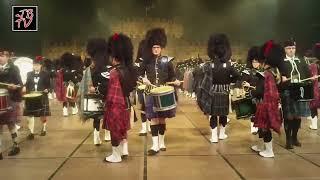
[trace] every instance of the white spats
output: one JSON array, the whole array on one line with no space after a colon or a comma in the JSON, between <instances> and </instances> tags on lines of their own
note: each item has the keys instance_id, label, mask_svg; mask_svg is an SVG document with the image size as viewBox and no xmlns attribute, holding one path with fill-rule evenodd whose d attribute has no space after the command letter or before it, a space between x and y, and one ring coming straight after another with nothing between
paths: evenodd
<instances>
[{"instance_id":1,"label":"white spats","mask_svg":"<svg viewBox=\"0 0 320 180\"><path fill-rule=\"evenodd\" d=\"M160 150L165 151L166 150L165 141L165 135L159 135L159 146Z\"/></svg>"},{"instance_id":2,"label":"white spats","mask_svg":"<svg viewBox=\"0 0 320 180\"><path fill-rule=\"evenodd\" d=\"M63 107L63 116L68 116L68 108L67 107Z\"/></svg>"},{"instance_id":3,"label":"white spats","mask_svg":"<svg viewBox=\"0 0 320 180\"><path fill-rule=\"evenodd\" d=\"M155 151L156 152L160 151L159 150L159 137L157 136L153 136L152 139L153 144L151 148L151 150Z\"/></svg>"},{"instance_id":4,"label":"white spats","mask_svg":"<svg viewBox=\"0 0 320 180\"><path fill-rule=\"evenodd\" d=\"M112 154L109 156L105 158L106 163L107 162L114 163L118 163L122 161L121 154L122 154L121 151L121 147L120 145L116 147L114 145L112 148Z\"/></svg>"},{"instance_id":5,"label":"white spats","mask_svg":"<svg viewBox=\"0 0 320 180\"><path fill-rule=\"evenodd\" d=\"M264 149L263 145L258 144L256 145L251 146L251 149L256 152L260 152L265 150Z\"/></svg>"},{"instance_id":6,"label":"white spats","mask_svg":"<svg viewBox=\"0 0 320 180\"><path fill-rule=\"evenodd\" d=\"M217 130L217 127L213 129L211 129L211 140L210 138L211 143L218 143L218 137L217 132L218 134Z\"/></svg>"},{"instance_id":7,"label":"white spats","mask_svg":"<svg viewBox=\"0 0 320 180\"><path fill-rule=\"evenodd\" d=\"M76 115L78 113L78 109L76 104L75 107L72 108L72 115Z\"/></svg>"},{"instance_id":8,"label":"white spats","mask_svg":"<svg viewBox=\"0 0 320 180\"><path fill-rule=\"evenodd\" d=\"M120 149L121 151L121 155L124 156L128 156L129 155L128 148L128 141L127 140L123 140L120 145L122 149Z\"/></svg>"},{"instance_id":9,"label":"white spats","mask_svg":"<svg viewBox=\"0 0 320 180\"><path fill-rule=\"evenodd\" d=\"M94 133L93 133L94 135L93 139L94 137L94 145L100 145L102 143L100 137L100 132L95 129L94 128Z\"/></svg>"},{"instance_id":10,"label":"white spats","mask_svg":"<svg viewBox=\"0 0 320 180\"><path fill-rule=\"evenodd\" d=\"M104 139L106 141L111 141L110 131L109 130L105 130Z\"/></svg>"},{"instance_id":11,"label":"white spats","mask_svg":"<svg viewBox=\"0 0 320 180\"><path fill-rule=\"evenodd\" d=\"M315 130L319 129L318 128L317 121L318 123L318 117L316 116L313 118L310 117L311 124L310 125L310 129Z\"/></svg>"},{"instance_id":12,"label":"white spats","mask_svg":"<svg viewBox=\"0 0 320 180\"><path fill-rule=\"evenodd\" d=\"M35 119L34 117L28 117L28 127L32 135L33 133L34 135L34 125L35 121L34 123Z\"/></svg>"},{"instance_id":13,"label":"white spats","mask_svg":"<svg viewBox=\"0 0 320 180\"><path fill-rule=\"evenodd\" d=\"M265 148L267 148L263 151L259 152L259 155L266 158L272 158L274 157L273 148L272 141L271 141L267 143L265 143Z\"/></svg>"},{"instance_id":14,"label":"white spats","mask_svg":"<svg viewBox=\"0 0 320 180\"><path fill-rule=\"evenodd\" d=\"M251 123L250 130L251 134L256 134L258 132L258 128L256 127L254 127L254 123L252 121Z\"/></svg>"},{"instance_id":15,"label":"white spats","mask_svg":"<svg viewBox=\"0 0 320 180\"><path fill-rule=\"evenodd\" d=\"M147 133L147 122L142 122L141 131L140 129L139 135L146 135Z\"/></svg>"},{"instance_id":16,"label":"white spats","mask_svg":"<svg viewBox=\"0 0 320 180\"><path fill-rule=\"evenodd\" d=\"M229 137L225 134L226 127L220 126L219 137L220 140L224 140L225 139Z\"/></svg>"}]
</instances>

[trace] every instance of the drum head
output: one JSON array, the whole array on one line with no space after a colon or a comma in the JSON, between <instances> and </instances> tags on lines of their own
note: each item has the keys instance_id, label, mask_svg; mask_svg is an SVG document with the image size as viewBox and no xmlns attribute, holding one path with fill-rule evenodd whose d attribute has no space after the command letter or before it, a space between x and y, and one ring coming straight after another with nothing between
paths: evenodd
<instances>
[{"instance_id":1,"label":"drum head","mask_svg":"<svg viewBox=\"0 0 320 180\"><path fill-rule=\"evenodd\" d=\"M3 95L8 95L8 90L6 89L0 89L0 96Z\"/></svg>"},{"instance_id":2,"label":"drum head","mask_svg":"<svg viewBox=\"0 0 320 180\"><path fill-rule=\"evenodd\" d=\"M174 92L174 88L171 86L160 86L162 87L158 87L151 90L151 94L158 94L169 93Z\"/></svg>"},{"instance_id":3,"label":"drum head","mask_svg":"<svg viewBox=\"0 0 320 180\"><path fill-rule=\"evenodd\" d=\"M146 85L141 85L137 87L139 91L140 90L145 90L146 89Z\"/></svg>"},{"instance_id":4,"label":"drum head","mask_svg":"<svg viewBox=\"0 0 320 180\"><path fill-rule=\"evenodd\" d=\"M25 84L27 79L27 73L33 71L33 60L27 57L20 57L14 60L14 65L15 65L19 68L21 77L23 84Z\"/></svg>"},{"instance_id":5,"label":"drum head","mask_svg":"<svg viewBox=\"0 0 320 180\"><path fill-rule=\"evenodd\" d=\"M31 93L23 95L23 98L35 98L40 97L43 95L40 93Z\"/></svg>"}]
</instances>

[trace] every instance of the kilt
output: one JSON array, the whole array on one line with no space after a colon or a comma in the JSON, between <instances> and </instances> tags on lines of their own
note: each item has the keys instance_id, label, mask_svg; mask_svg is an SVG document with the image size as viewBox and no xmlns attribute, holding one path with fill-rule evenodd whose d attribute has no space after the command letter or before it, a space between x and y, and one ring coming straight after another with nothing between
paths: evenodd
<instances>
[{"instance_id":1,"label":"kilt","mask_svg":"<svg viewBox=\"0 0 320 180\"><path fill-rule=\"evenodd\" d=\"M154 104L152 96L146 95L145 98L145 109L146 117L147 119L160 118L171 118L175 117L176 113L176 108L166 111L157 112L153 110L153 104Z\"/></svg>"},{"instance_id":2,"label":"kilt","mask_svg":"<svg viewBox=\"0 0 320 180\"><path fill-rule=\"evenodd\" d=\"M290 119L300 117L307 117L311 115L310 107L309 106L309 102L300 102L293 99L290 96L289 90L285 90L281 95L281 100L283 113L283 117L286 119Z\"/></svg>"},{"instance_id":3,"label":"kilt","mask_svg":"<svg viewBox=\"0 0 320 180\"><path fill-rule=\"evenodd\" d=\"M40 110L39 111L35 111L31 112L26 110L26 107L24 107L23 117L24 116L31 116L38 117L47 116L51 116L50 108L49 105L49 101L48 96L47 94L43 94L42 99L43 108Z\"/></svg>"},{"instance_id":4,"label":"kilt","mask_svg":"<svg viewBox=\"0 0 320 180\"><path fill-rule=\"evenodd\" d=\"M21 113L20 104L20 102L15 102L10 100L9 104L11 108L7 111L5 112L1 112L0 115L0 125L13 125L18 122L18 117Z\"/></svg>"},{"instance_id":5,"label":"kilt","mask_svg":"<svg viewBox=\"0 0 320 180\"><path fill-rule=\"evenodd\" d=\"M225 93L221 93L215 92L212 97L211 111L211 115L216 116L225 116L229 114L229 94Z\"/></svg>"}]
</instances>

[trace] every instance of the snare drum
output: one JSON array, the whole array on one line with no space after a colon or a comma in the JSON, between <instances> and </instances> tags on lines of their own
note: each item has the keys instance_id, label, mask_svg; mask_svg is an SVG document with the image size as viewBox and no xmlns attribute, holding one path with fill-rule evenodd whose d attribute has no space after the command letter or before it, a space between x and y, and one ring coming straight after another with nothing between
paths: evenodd
<instances>
[{"instance_id":1,"label":"snare drum","mask_svg":"<svg viewBox=\"0 0 320 180\"><path fill-rule=\"evenodd\" d=\"M9 106L9 97L8 90L4 89L0 89L0 112L4 112L8 110Z\"/></svg>"},{"instance_id":2,"label":"snare drum","mask_svg":"<svg viewBox=\"0 0 320 180\"><path fill-rule=\"evenodd\" d=\"M104 109L103 96L96 94L86 94L85 96L84 94L84 99L83 110L84 114L88 114L87 115L95 113L103 114L104 113Z\"/></svg>"},{"instance_id":3,"label":"snare drum","mask_svg":"<svg viewBox=\"0 0 320 180\"><path fill-rule=\"evenodd\" d=\"M39 92L31 92L33 93L25 94L23 97L23 98L25 101L25 110L24 115L27 116L31 113L31 114L40 112L44 107L43 102L43 94Z\"/></svg>"},{"instance_id":4,"label":"snare drum","mask_svg":"<svg viewBox=\"0 0 320 180\"><path fill-rule=\"evenodd\" d=\"M293 99L299 101L310 101L314 99L313 86L313 84L311 83L291 83L289 88L290 96Z\"/></svg>"},{"instance_id":5,"label":"snare drum","mask_svg":"<svg viewBox=\"0 0 320 180\"><path fill-rule=\"evenodd\" d=\"M255 114L256 110L256 105L253 103L251 98L242 98L244 99L239 99L234 101L233 103L233 107L234 107L236 113L236 117L237 119L246 118L251 116Z\"/></svg>"},{"instance_id":6,"label":"snare drum","mask_svg":"<svg viewBox=\"0 0 320 180\"><path fill-rule=\"evenodd\" d=\"M163 87L158 87L151 90L150 93L153 99L153 107L154 111L165 111L170 110L176 108L177 104L176 103L175 91L173 87L169 86L161 86Z\"/></svg>"}]
</instances>

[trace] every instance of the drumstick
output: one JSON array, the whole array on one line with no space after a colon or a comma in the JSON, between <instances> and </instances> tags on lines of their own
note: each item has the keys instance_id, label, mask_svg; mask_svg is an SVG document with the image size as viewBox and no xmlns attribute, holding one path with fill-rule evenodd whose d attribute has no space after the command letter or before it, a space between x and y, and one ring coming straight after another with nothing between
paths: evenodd
<instances>
[{"instance_id":1,"label":"drumstick","mask_svg":"<svg viewBox=\"0 0 320 180\"><path fill-rule=\"evenodd\" d=\"M144 83L137 81L137 84L142 85L144 85ZM150 84L149 85L153 87L158 87L156 85Z\"/></svg>"},{"instance_id":2,"label":"drumstick","mask_svg":"<svg viewBox=\"0 0 320 180\"><path fill-rule=\"evenodd\" d=\"M168 82L165 84L170 85L176 83L174 81L172 82ZM180 83L183 83L185 81L180 81Z\"/></svg>"},{"instance_id":3,"label":"drumstick","mask_svg":"<svg viewBox=\"0 0 320 180\"><path fill-rule=\"evenodd\" d=\"M0 85L11 86L11 84L0 82ZM20 88L22 86L18 85L14 85Z\"/></svg>"},{"instance_id":4,"label":"drumstick","mask_svg":"<svg viewBox=\"0 0 320 180\"><path fill-rule=\"evenodd\" d=\"M301 80L299 81L302 82L309 80L312 80L316 78L319 78L320 76L320 75L319 75L312 77Z\"/></svg>"}]
</instances>

